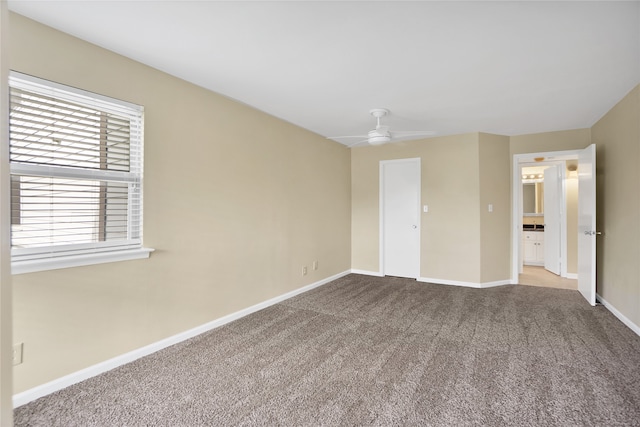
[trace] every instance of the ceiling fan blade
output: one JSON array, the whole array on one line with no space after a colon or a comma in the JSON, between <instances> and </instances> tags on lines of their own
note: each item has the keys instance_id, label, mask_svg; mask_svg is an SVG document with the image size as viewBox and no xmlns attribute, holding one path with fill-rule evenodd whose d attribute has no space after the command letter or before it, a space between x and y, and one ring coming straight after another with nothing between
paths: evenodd
<instances>
[{"instance_id":1,"label":"ceiling fan blade","mask_svg":"<svg viewBox=\"0 0 640 427\"><path fill-rule=\"evenodd\" d=\"M377 108L370 111L370 113L376 120L376 125L375 129L371 130L365 135L352 135L329 137L326 139L331 139L341 143L340 139L353 138L365 138L357 142L349 145L346 145L350 148L365 143L374 146L385 144L390 142L406 140L417 139L437 134L437 132L431 131L391 131L390 126L381 124L381 118L389 114L388 110L380 108Z\"/></svg>"},{"instance_id":2,"label":"ceiling fan blade","mask_svg":"<svg viewBox=\"0 0 640 427\"><path fill-rule=\"evenodd\" d=\"M434 135L438 132L432 131L393 131L391 132L392 136L396 136L400 137L405 136L419 136L423 135L425 136Z\"/></svg>"},{"instance_id":3,"label":"ceiling fan blade","mask_svg":"<svg viewBox=\"0 0 640 427\"><path fill-rule=\"evenodd\" d=\"M352 138L365 138L368 136L366 135L349 135L347 136L340 136L326 137L326 139L335 139Z\"/></svg>"},{"instance_id":4,"label":"ceiling fan blade","mask_svg":"<svg viewBox=\"0 0 640 427\"><path fill-rule=\"evenodd\" d=\"M351 148L357 146L364 143L368 143L368 139L364 139L364 140L359 141L355 143L349 145L346 147Z\"/></svg>"},{"instance_id":5,"label":"ceiling fan blade","mask_svg":"<svg viewBox=\"0 0 640 427\"><path fill-rule=\"evenodd\" d=\"M419 133L421 134L405 135L398 135L392 136L391 143L396 142L414 140L425 138L434 134L429 134Z\"/></svg>"}]
</instances>

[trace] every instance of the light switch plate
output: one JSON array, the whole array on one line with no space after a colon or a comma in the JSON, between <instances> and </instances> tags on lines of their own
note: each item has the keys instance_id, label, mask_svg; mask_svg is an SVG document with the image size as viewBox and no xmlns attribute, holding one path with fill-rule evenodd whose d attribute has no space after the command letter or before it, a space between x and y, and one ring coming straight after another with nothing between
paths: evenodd
<instances>
[{"instance_id":1,"label":"light switch plate","mask_svg":"<svg viewBox=\"0 0 640 427\"><path fill-rule=\"evenodd\" d=\"M12 357L13 361L13 365L18 365L22 363L23 361L23 348L24 344L23 343L13 344L13 352Z\"/></svg>"}]
</instances>

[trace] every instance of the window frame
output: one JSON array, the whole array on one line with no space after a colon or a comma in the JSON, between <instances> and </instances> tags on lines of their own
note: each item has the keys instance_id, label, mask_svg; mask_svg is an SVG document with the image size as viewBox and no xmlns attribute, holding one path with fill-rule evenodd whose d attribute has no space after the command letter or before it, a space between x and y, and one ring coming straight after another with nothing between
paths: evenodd
<instances>
[{"instance_id":1,"label":"window frame","mask_svg":"<svg viewBox=\"0 0 640 427\"><path fill-rule=\"evenodd\" d=\"M127 215L128 221L127 238L122 240L42 246L30 248L11 247L12 274L18 274L136 259L148 258L153 249L142 247L143 219L142 215L143 199L142 189L143 167L144 107L141 106L13 71L9 75L9 87L23 90L78 104L103 112L120 114L130 119L130 123L136 127L135 136L131 136L129 158L131 166L129 171L109 170L47 164L32 164L10 161L10 176L25 176L99 181L103 183L124 183L128 185ZM21 221L17 214L16 222ZM133 215L134 209L138 214ZM17 223L12 221L12 226Z\"/></svg>"}]
</instances>

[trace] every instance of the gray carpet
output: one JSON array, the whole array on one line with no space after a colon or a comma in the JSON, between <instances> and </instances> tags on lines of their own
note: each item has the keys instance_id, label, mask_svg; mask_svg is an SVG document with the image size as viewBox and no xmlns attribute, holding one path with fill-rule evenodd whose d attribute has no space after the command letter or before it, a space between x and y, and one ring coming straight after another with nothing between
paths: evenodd
<instances>
[{"instance_id":1,"label":"gray carpet","mask_svg":"<svg viewBox=\"0 0 640 427\"><path fill-rule=\"evenodd\" d=\"M263 425L301 426L332 425L537 426L640 426L640 338L602 307L590 307L577 291L521 286L474 289L421 283L406 279L351 275L119 368L15 409L15 426L174 426Z\"/></svg>"}]
</instances>

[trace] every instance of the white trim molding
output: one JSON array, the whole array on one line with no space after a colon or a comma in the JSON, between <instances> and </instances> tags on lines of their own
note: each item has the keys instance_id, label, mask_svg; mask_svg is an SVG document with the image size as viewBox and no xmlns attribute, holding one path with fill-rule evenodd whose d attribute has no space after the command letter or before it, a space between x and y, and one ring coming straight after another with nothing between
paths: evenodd
<instances>
[{"instance_id":1,"label":"white trim molding","mask_svg":"<svg viewBox=\"0 0 640 427\"><path fill-rule=\"evenodd\" d=\"M616 317L623 323L639 336L640 336L640 327L634 323L619 311L612 305L601 297L600 295L596 293L596 300L598 301Z\"/></svg>"},{"instance_id":2,"label":"white trim molding","mask_svg":"<svg viewBox=\"0 0 640 427\"><path fill-rule=\"evenodd\" d=\"M349 271L354 274L368 275L369 276L381 277L385 276L380 272L370 271L366 270L352 269Z\"/></svg>"},{"instance_id":3,"label":"white trim molding","mask_svg":"<svg viewBox=\"0 0 640 427\"><path fill-rule=\"evenodd\" d=\"M565 277L569 279L572 279L577 280L578 278L578 274L576 273L567 273Z\"/></svg>"},{"instance_id":4,"label":"white trim molding","mask_svg":"<svg viewBox=\"0 0 640 427\"><path fill-rule=\"evenodd\" d=\"M88 253L64 256L53 258L42 258L29 260L13 261L11 265L11 271L13 275L49 270L92 265L112 262L132 260L149 258L154 248L141 248L125 250Z\"/></svg>"},{"instance_id":5,"label":"white trim molding","mask_svg":"<svg viewBox=\"0 0 640 427\"><path fill-rule=\"evenodd\" d=\"M466 287L477 288L488 288L498 286L509 285L513 282L509 279L502 280L489 282L467 282L442 279L419 277L417 280L421 282L446 285Z\"/></svg>"},{"instance_id":6,"label":"white trim molding","mask_svg":"<svg viewBox=\"0 0 640 427\"><path fill-rule=\"evenodd\" d=\"M511 280L507 279L497 281L477 283L479 282L468 282L422 277L418 277L416 280L420 282L466 287L477 288L487 288L513 284ZM381 272L355 269L351 269L351 273L379 277L385 277Z\"/></svg>"},{"instance_id":7,"label":"white trim molding","mask_svg":"<svg viewBox=\"0 0 640 427\"><path fill-rule=\"evenodd\" d=\"M129 352L65 376L17 394L13 394L13 406L16 408L37 399L113 369L163 349L219 327L243 317L328 283L350 274L349 270L343 272L302 287L228 315L138 349Z\"/></svg>"}]
</instances>

